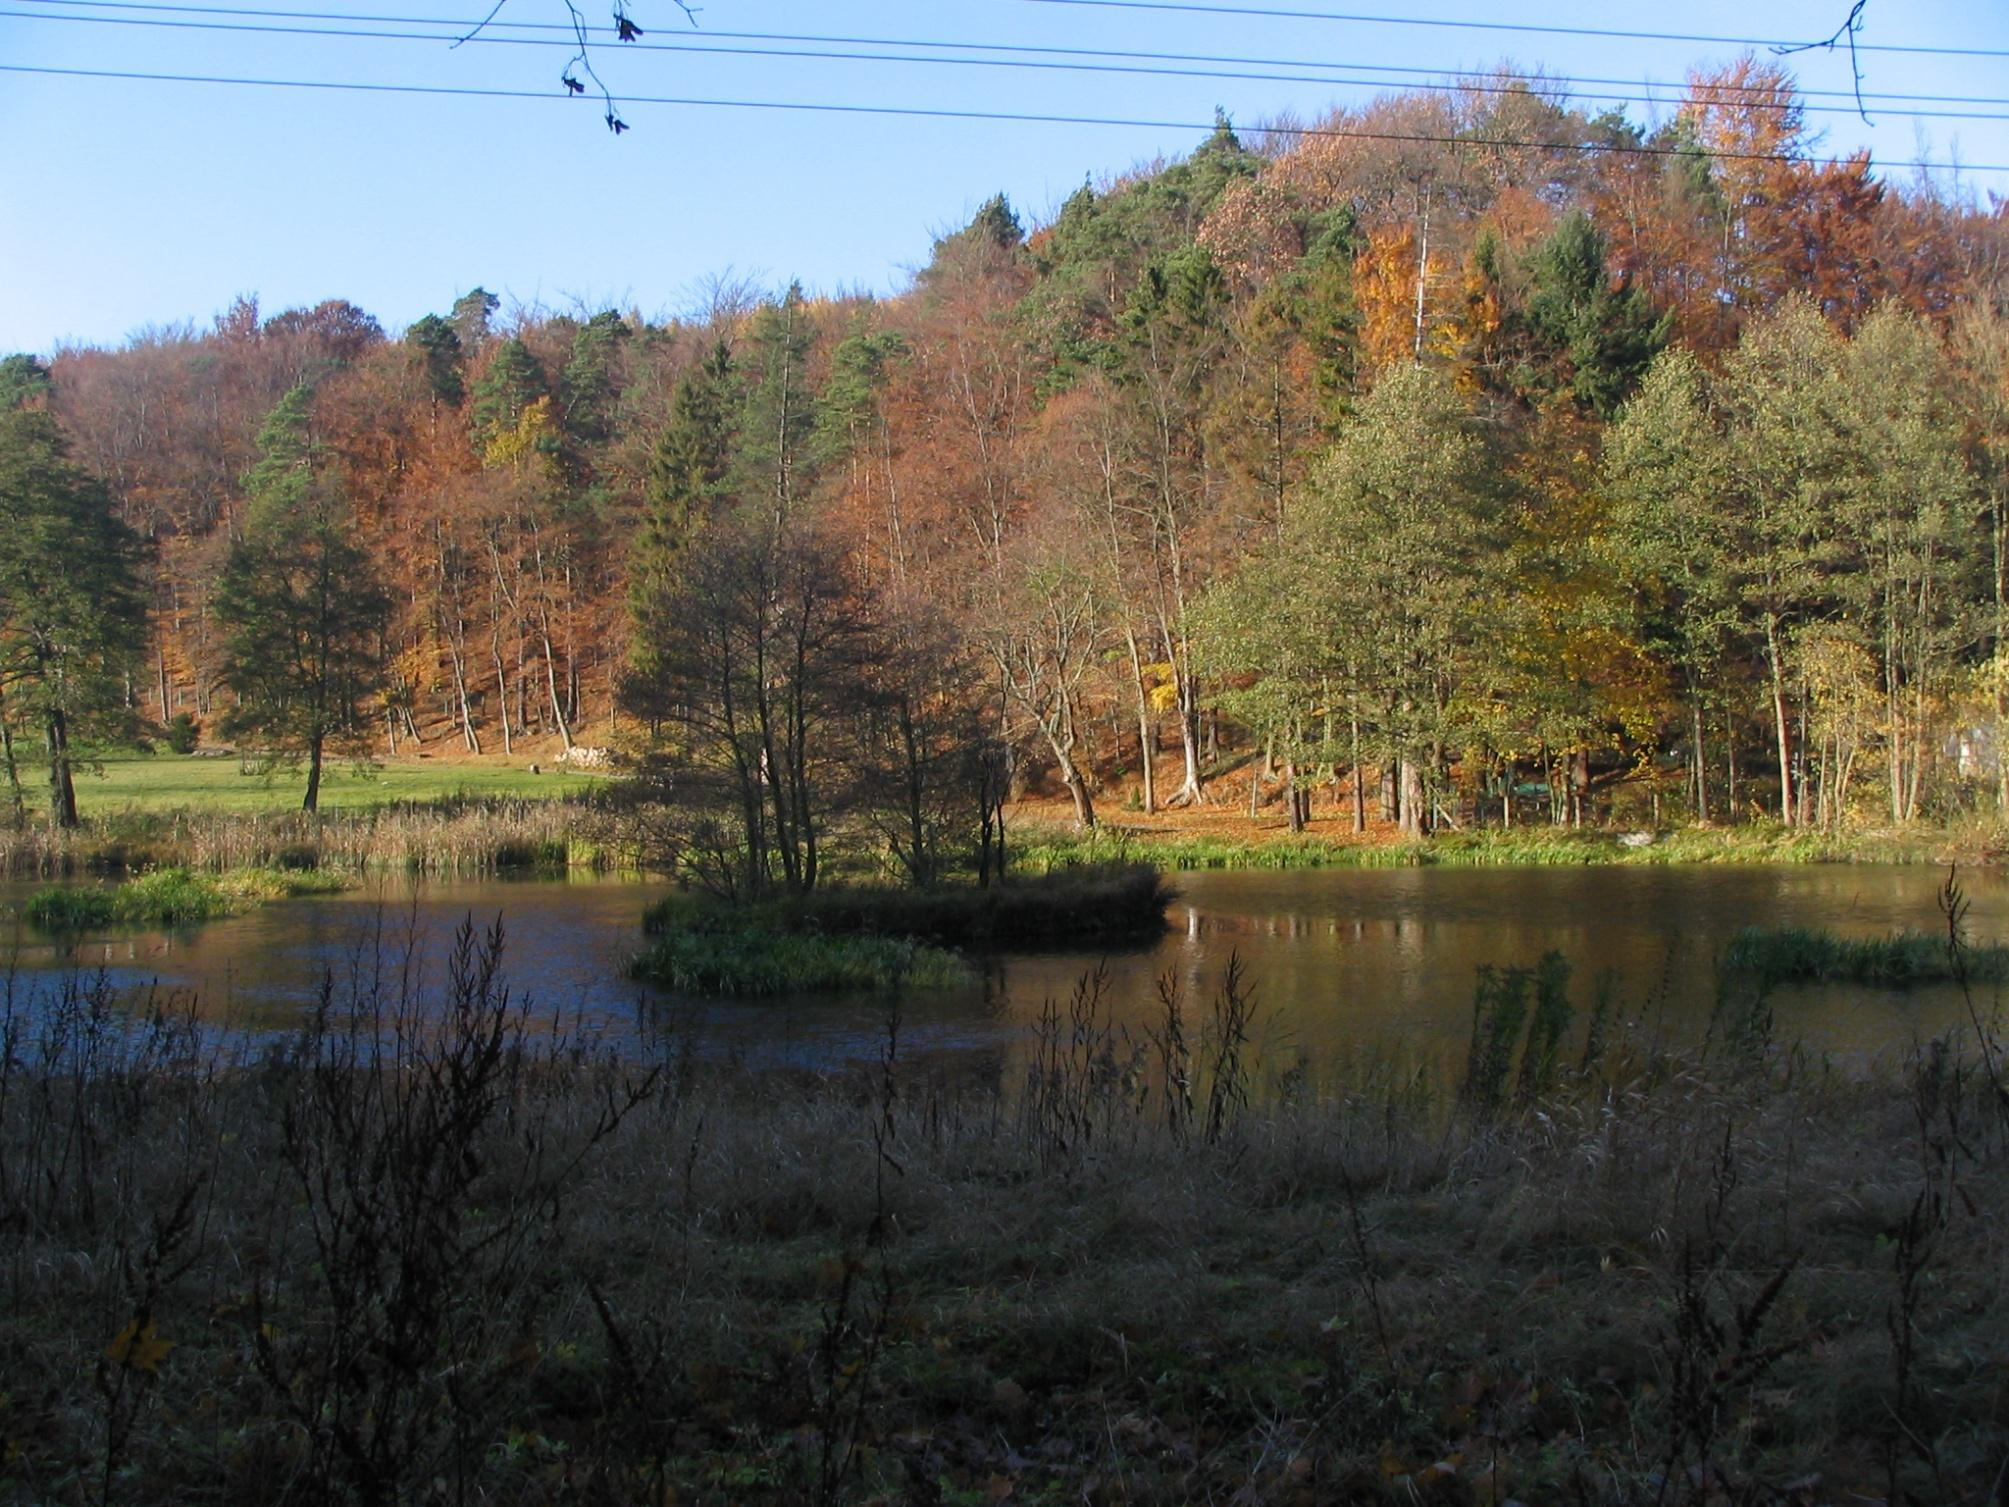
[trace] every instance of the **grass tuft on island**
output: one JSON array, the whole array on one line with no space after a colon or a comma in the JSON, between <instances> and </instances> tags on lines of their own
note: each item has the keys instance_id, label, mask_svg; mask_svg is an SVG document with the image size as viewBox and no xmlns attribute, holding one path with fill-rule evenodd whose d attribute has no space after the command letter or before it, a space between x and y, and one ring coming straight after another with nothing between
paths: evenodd
<instances>
[{"instance_id":1,"label":"grass tuft on island","mask_svg":"<svg viewBox=\"0 0 2009 1507\"><path fill-rule=\"evenodd\" d=\"M780 992L946 986L967 981L970 969L944 947L1030 947L1143 942L1162 934L1164 909L1175 893L1155 868L1140 864L1112 864L1012 879L985 888L966 884L919 889L884 886L831 886L806 894L739 906L675 896L657 903L644 914L644 930L654 939L633 963L634 976L689 993L766 996Z\"/></svg>"},{"instance_id":2,"label":"grass tuft on island","mask_svg":"<svg viewBox=\"0 0 2009 1507\"><path fill-rule=\"evenodd\" d=\"M48 933L68 934L116 926L186 926L214 919L269 901L305 895L340 892L347 884L337 876L313 871L284 871L276 869L239 869L216 875L196 874L185 868L167 868L146 873L112 886L50 886L35 892L22 912L30 924Z\"/></svg>"},{"instance_id":3,"label":"grass tuft on island","mask_svg":"<svg viewBox=\"0 0 2009 1507\"><path fill-rule=\"evenodd\" d=\"M1905 931L1878 938L1848 938L1818 928L1753 928L1738 932L1726 946L1721 961L1722 971L1750 980L1762 988L1799 983L1824 984L1847 983L1896 988L1955 981L1993 984L2009 979L2009 946L1962 946L1957 961L1944 935Z\"/></svg>"},{"instance_id":4,"label":"grass tuft on island","mask_svg":"<svg viewBox=\"0 0 2009 1507\"><path fill-rule=\"evenodd\" d=\"M904 938L823 936L752 929L673 929L660 932L633 962L633 976L684 993L712 996L757 997L787 993L946 987L968 981L971 972L953 953Z\"/></svg>"}]
</instances>

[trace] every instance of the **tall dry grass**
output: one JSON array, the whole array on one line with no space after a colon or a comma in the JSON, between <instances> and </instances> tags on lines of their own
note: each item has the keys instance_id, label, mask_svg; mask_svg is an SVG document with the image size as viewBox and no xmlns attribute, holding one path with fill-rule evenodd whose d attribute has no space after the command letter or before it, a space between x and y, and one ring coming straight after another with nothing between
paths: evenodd
<instances>
[{"instance_id":1,"label":"tall dry grass","mask_svg":"<svg viewBox=\"0 0 2009 1507\"><path fill-rule=\"evenodd\" d=\"M212 873L244 868L320 868L444 874L471 874L510 870L621 867L625 858L617 842L603 839L597 815L588 804L572 801L482 798L393 805L312 816L303 813L199 814L182 811L113 813L68 833L35 826L0 829L0 873L51 877L178 866Z\"/></svg>"}]
</instances>

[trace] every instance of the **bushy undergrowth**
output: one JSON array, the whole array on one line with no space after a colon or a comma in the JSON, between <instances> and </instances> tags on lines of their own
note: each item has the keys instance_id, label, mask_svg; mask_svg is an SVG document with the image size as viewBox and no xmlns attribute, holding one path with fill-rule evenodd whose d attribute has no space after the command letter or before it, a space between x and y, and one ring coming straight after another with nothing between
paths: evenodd
<instances>
[{"instance_id":1,"label":"bushy undergrowth","mask_svg":"<svg viewBox=\"0 0 2009 1507\"><path fill-rule=\"evenodd\" d=\"M1950 954L1945 936L1906 931L1878 938L1849 938L1821 929L1785 928L1748 928L1736 934L1726 946L1720 963L1725 971L1750 978L1763 988L1786 983L1853 983L1895 988L1965 979L1972 983L1997 983L2009 978L2009 947L1994 945L1962 948L1958 961Z\"/></svg>"},{"instance_id":2,"label":"bushy undergrowth","mask_svg":"<svg viewBox=\"0 0 2009 1507\"><path fill-rule=\"evenodd\" d=\"M465 933L439 997L421 996L398 961L327 983L308 1023L281 1046L234 1049L155 1001L124 1002L89 977L0 1007L0 1502L921 1503L1990 1503L2009 1457L1999 1361L2009 1343L2009 1115L1992 1021L1854 1076L1746 1034L1677 1054L1573 1004L1561 960L1483 982L1466 1074L1256 1059L1260 989L1235 973L1191 1000L1168 978L1156 1026L1140 1035L1116 1026L1097 980L1034 1013L1023 1049L956 1075L905 1057L895 1010L880 1063L865 1073L754 1075L700 1065L699 1044L668 1030L653 1064L617 1061L536 1029L500 981L501 937Z\"/></svg>"},{"instance_id":3,"label":"bushy undergrowth","mask_svg":"<svg viewBox=\"0 0 2009 1507\"><path fill-rule=\"evenodd\" d=\"M334 875L269 869L239 869L212 876L174 867L150 872L113 885L52 886L35 892L22 911L32 925L51 933L71 933L115 926L185 926L217 918L248 906L300 895L334 893L345 885Z\"/></svg>"}]
</instances>

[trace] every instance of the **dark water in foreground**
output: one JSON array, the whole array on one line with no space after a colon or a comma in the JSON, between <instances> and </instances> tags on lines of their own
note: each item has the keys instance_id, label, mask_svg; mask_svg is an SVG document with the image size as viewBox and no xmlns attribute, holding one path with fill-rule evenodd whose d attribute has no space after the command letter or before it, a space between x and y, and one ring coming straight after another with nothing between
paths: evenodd
<instances>
[{"instance_id":1,"label":"dark water in foreground","mask_svg":"<svg viewBox=\"0 0 2009 1507\"><path fill-rule=\"evenodd\" d=\"M1862 936L1942 926L1934 901L1942 871L1872 866L1699 867L1430 869L1181 874L1165 937L1155 947L1110 956L1072 951L989 961L972 987L910 996L903 1004L903 1051L913 1055L999 1051L1017 1040L1045 997L1065 996L1087 969L1105 967L1114 1017L1140 1025L1154 1015L1156 981L1170 973L1194 1010L1214 991L1231 952L1257 987L1267 1048L1325 1063L1361 1054L1423 1057L1461 1050L1469 1028L1476 965L1530 963L1553 947L1574 963L1573 997L1586 1007L1597 974L1614 969L1616 1005L1645 1030L1697 1037L1715 1000L1713 953L1744 925L1810 925ZM469 914L484 926L502 916L507 978L545 1020L641 1052L679 1033L705 1055L733 1055L754 1063L831 1064L874 1057L884 1032L884 1000L837 996L726 1002L674 998L626 979L625 962L640 944L639 914L663 887L623 881L487 881L413 886L395 882L333 898L289 901L182 933L130 932L56 945L14 918L32 886L0 887L0 940L22 984L66 966L107 969L118 984L195 1002L202 1017L242 1031L285 1031L312 1001L323 970L416 968L437 982L453 929ZM1781 991L1774 1002L1780 1037L1856 1058L1897 1050L1965 1014L1951 989L1893 993L1848 987ZM2009 937L2009 882L1969 873L1969 935L1979 942Z\"/></svg>"}]
</instances>

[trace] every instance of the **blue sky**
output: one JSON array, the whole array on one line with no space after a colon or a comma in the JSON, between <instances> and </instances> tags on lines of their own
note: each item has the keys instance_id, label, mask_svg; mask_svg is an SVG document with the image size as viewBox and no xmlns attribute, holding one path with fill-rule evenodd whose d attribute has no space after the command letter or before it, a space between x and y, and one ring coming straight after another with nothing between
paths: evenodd
<instances>
[{"instance_id":1,"label":"blue sky","mask_svg":"<svg viewBox=\"0 0 2009 1507\"><path fill-rule=\"evenodd\" d=\"M599 97L563 98L558 34L520 29L565 22L564 0L507 0L489 37L466 45L133 25L139 19L246 25L241 9L324 13L338 20L252 20L251 25L448 33L408 18L474 23L487 7L467 0L175 0L207 11L0 0L0 66L528 91L534 98L315 91L0 72L0 351L117 341L140 326L207 321L239 294L257 295L265 312L343 296L397 329L480 283L514 306L635 308L652 317L686 310L707 278L730 272L775 286L794 276L814 291L896 291L938 235L997 190L1037 220L1087 177L1192 148L1218 104L1240 123L1372 98L1373 84L1340 82L1334 65L1405 70L1417 80L1501 63L1627 83L1577 91L1632 96L1636 121L1669 111L1689 65L1733 58L1736 46L1367 23L1331 13L1788 38L1826 36L1848 13L1843 0L1621 8L1587 3L1405 5L1399 0L1220 0L1236 8L1320 12L1322 17L1184 12L1031 0L842 4L801 0L704 0L694 29L668 0L629 0L655 51L596 44L591 57L632 129L617 139L604 128ZM1880 162L1919 157L2009 165L2009 119L1914 119L1903 108L2009 117L2005 104L1913 104L1809 114L1834 152L1868 143ZM869 61L878 40L1290 60L1290 67L1144 63L1137 66L1316 77L1321 80L1149 76ZM2009 4L1867 1L1864 43L2009 51ZM1866 91L2009 98L2009 58L1864 52ZM1145 127L1033 124L641 103L644 96L1119 117L1172 123ZM854 39L845 61L691 51L693 47L783 50L819 44L746 41L747 34ZM1804 89L1848 91L1848 57L1818 52L1792 60ZM1967 187L2009 195L2009 172L1971 172ZM585 0L589 23L607 24L604 0Z\"/></svg>"}]
</instances>

